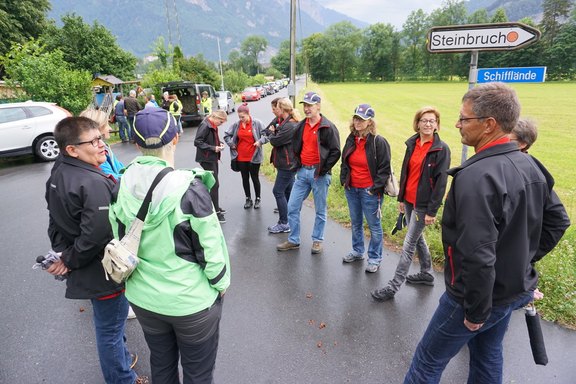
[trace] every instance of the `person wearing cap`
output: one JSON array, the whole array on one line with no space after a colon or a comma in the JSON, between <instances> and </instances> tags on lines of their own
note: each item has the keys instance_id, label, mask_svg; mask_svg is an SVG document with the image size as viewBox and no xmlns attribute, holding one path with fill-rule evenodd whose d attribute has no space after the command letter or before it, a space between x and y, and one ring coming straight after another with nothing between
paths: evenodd
<instances>
[{"instance_id":1,"label":"person wearing cap","mask_svg":"<svg viewBox=\"0 0 576 384\"><path fill-rule=\"evenodd\" d=\"M416 133L406 141L406 150L401 170L399 198L399 211L405 213L406 220L408 225L403 245L402 253L393 278L386 287L372 292L373 298L379 301L384 301L392 299L405 281L412 284L421 284L430 286L434 285L434 276L430 273L432 266L430 251L423 235L425 227L436 223L436 214L442 203L445 194L447 182L447 176L446 172L450 165L451 154L448 145L440 139L438 132L440 128L440 113L435 107L424 107L416 112L413 121L413 128ZM416 249L419 257L420 272L412 275L407 276Z\"/></svg>"},{"instance_id":2,"label":"person wearing cap","mask_svg":"<svg viewBox=\"0 0 576 384\"><path fill-rule=\"evenodd\" d=\"M230 148L231 156L232 160L236 159L241 174L243 187L245 195L244 209L248 209L252 207L259 210L261 202L261 186L259 178L259 172L260 166L263 160L263 154L262 145L267 143L269 140L265 133L263 124L260 120L252 118L247 103L244 103L237 108L239 120L233 124L225 131L224 140ZM254 202L251 197L250 178L254 186L255 196Z\"/></svg>"},{"instance_id":3,"label":"person wearing cap","mask_svg":"<svg viewBox=\"0 0 576 384\"><path fill-rule=\"evenodd\" d=\"M291 231L287 241L277 245L277 251L286 251L298 249L300 245L300 212L304 201L312 191L314 199L315 219L312 234L312 241L311 254L318 254L322 253L322 243L324 239L324 230L327 218L327 199L328 189L331 182L331 169L341 157L339 132L335 125L321 114L321 98L316 92L307 92L301 102L306 117L297 126L292 141L295 158L296 180L293 186L288 204L288 221Z\"/></svg>"},{"instance_id":4,"label":"person wearing cap","mask_svg":"<svg viewBox=\"0 0 576 384\"><path fill-rule=\"evenodd\" d=\"M46 198L49 214L48 233L52 249L60 255L60 260L55 262L46 271L54 275L66 275L66 288L65 297L71 299L90 300L93 310L93 320L97 350L104 382L111 383L132 384L137 382L137 375L131 368L132 359L125 342L125 328L128 311L128 302L124 294L124 285L106 279L101 261L106 246L113 237L108 215L112 192L115 185L114 180L103 172L99 167L106 162L106 147L97 122L86 117L69 117L60 121L55 127L54 136L61 151L59 159L55 162L46 186ZM60 352L61 356L65 357L65 353Z\"/></svg>"},{"instance_id":5,"label":"person wearing cap","mask_svg":"<svg viewBox=\"0 0 576 384\"><path fill-rule=\"evenodd\" d=\"M222 298L230 283L230 262L225 240L208 191L215 183L213 173L199 169L170 171L154 189L152 201L142 231L138 256L141 262L126 283L126 295L136 313L150 351L151 378L153 383L180 383L178 361L180 360L185 383L212 383L219 337L219 325L222 312ZM174 157L179 138L176 121L168 111L152 107L136 114L134 129L136 143L142 154L129 164L116 192L116 198L110 207L110 218L115 238L121 239L135 218L149 188L158 173L167 167L174 167Z\"/></svg>"},{"instance_id":6,"label":"person wearing cap","mask_svg":"<svg viewBox=\"0 0 576 384\"><path fill-rule=\"evenodd\" d=\"M274 234L290 232L290 227L288 223L288 210L287 206L295 178L295 161L292 140L296 127L300 119L299 112L293 106L290 98L279 98L275 107L279 124L269 128L269 137L272 148L270 160L276 169L277 173L273 189L273 193L276 200L279 219L277 223L268 227L268 232Z\"/></svg>"},{"instance_id":7,"label":"person wearing cap","mask_svg":"<svg viewBox=\"0 0 576 384\"><path fill-rule=\"evenodd\" d=\"M206 118L201 122L197 129L194 144L197 149L195 159L201 166L204 170L212 171L215 179L215 183L210 190L211 197L220 222L225 224L226 220L224 215L226 211L219 205L219 176L218 178L219 168L218 163L221 157L221 153L225 148L225 144L219 139L218 127L227 121L227 115L225 111L219 110L215 110Z\"/></svg>"},{"instance_id":8,"label":"person wearing cap","mask_svg":"<svg viewBox=\"0 0 576 384\"><path fill-rule=\"evenodd\" d=\"M340 177L341 183L344 187L350 214L352 237L352 251L342 258L344 263L350 263L363 260L365 251L363 219L365 216L370 232L370 240L368 248L368 262L365 271L369 273L375 273L379 268L382 258L383 244L383 232L381 220L381 210L386 182L391 172L390 162L391 156L390 147L386 139L376 133L375 111L369 104L360 104L355 110L350 126L350 134L345 142L342 154Z\"/></svg>"}]
</instances>

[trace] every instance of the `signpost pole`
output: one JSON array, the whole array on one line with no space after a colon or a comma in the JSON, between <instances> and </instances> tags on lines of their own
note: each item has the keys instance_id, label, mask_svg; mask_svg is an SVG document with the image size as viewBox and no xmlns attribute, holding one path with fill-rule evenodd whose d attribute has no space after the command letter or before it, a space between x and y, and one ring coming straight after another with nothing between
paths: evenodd
<instances>
[{"instance_id":1,"label":"signpost pole","mask_svg":"<svg viewBox=\"0 0 576 384\"><path fill-rule=\"evenodd\" d=\"M469 90L473 88L476 84L477 78L478 56L478 50L472 50L471 53L470 66L469 71L468 88ZM467 160L467 154L468 146L464 144L462 146L462 150L461 163Z\"/></svg>"}]
</instances>

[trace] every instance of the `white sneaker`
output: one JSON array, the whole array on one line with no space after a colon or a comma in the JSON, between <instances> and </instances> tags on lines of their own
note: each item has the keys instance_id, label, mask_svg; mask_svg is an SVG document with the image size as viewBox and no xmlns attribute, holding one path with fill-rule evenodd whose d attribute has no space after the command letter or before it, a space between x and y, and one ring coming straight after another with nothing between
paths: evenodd
<instances>
[{"instance_id":1,"label":"white sneaker","mask_svg":"<svg viewBox=\"0 0 576 384\"><path fill-rule=\"evenodd\" d=\"M128 315L127 314L127 319L135 319L136 317L136 315L131 307L132 306L129 306Z\"/></svg>"}]
</instances>

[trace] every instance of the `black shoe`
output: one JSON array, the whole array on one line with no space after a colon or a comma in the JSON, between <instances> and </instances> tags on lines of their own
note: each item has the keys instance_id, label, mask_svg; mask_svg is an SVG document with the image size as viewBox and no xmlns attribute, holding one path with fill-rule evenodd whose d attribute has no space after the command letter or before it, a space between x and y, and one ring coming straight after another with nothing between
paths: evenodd
<instances>
[{"instance_id":1,"label":"black shoe","mask_svg":"<svg viewBox=\"0 0 576 384\"><path fill-rule=\"evenodd\" d=\"M246 198L245 204L244 205L244 209L248 209L252 207L253 206L253 202L252 202L251 198Z\"/></svg>"},{"instance_id":2,"label":"black shoe","mask_svg":"<svg viewBox=\"0 0 576 384\"><path fill-rule=\"evenodd\" d=\"M260 208L261 200L258 196L255 200L254 205L254 209L258 209Z\"/></svg>"},{"instance_id":3,"label":"black shoe","mask_svg":"<svg viewBox=\"0 0 576 384\"><path fill-rule=\"evenodd\" d=\"M226 220L224 214L220 212L217 212L217 216L220 223L226 223Z\"/></svg>"},{"instance_id":4,"label":"black shoe","mask_svg":"<svg viewBox=\"0 0 576 384\"><path fill-rule=\"evenodd\" d=\"M279 213L279 211L277 207L275 208L274 209L274 213Z\"/></svg>"},{"instance_id":5,"label":"black shoe","mask_svg":"<svg viewBox=\"0 0 576 384\"><path fill-rule=\"evenodd\" d=\"M228 213L227 212L224 208L220 207L217 212L224 214Z\"/></svg>"},{"instance_id":6,"label":"black shoe","mask_svg":"<svg viewBox=\"0 0 576 384\"><path fill-rule=\"evenodd\" d=\"M412 284L420 284L432 286L434 285L434 276L427 272L419 272L419 273L407 276L406 278L406 282Z\"/></svg>"},{"instance_id":7,"label":"black shoe","mask_svg":"<svg viewBox=\"0 0 576 384\"><path fill-rule=\"evenodd\" d=\"M394 298L395 294L395 292L389 286L385 286L387 287L378 290L372 291L371 294L374 299L378 301L386 301Z\"/></svg>"}]
</instances>

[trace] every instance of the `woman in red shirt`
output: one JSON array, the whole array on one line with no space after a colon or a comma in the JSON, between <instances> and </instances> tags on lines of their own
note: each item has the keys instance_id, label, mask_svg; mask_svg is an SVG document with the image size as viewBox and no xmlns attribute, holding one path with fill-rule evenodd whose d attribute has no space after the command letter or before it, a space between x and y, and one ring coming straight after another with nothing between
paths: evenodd
<instances>
[{"instance_id":1,"label":"woman in red shirt","mask_svg":"<svg viewBox=\"0 0 576 384\"><path fill-rule=\"evenodd\" d=\"M408 225L401 256L393 278L386 287L372 292L372 296L377 300L382 301L391 300L405 281L412 284L434 285L434 277L430 272L432 268L431 255L423 235L424 227L435 223L437 212L444 198L447 181L447 170L450 164L450 150L447 144L440 140L438 133L440 126L440 112L433 107L425 107L416 112L413 122L413 128L416 133L406 141L407 148L405 154L401 172L399 197L399 211L405 214ZM418 252L421 272L407 276L416 249Z\"/></svg>"},{"instance_id":2,"label":"woman in red shirt","mask_svg":"<svg viewBox=\"0 0 576 384\"><path fill-rule=\"evenodd\" d=\"M261 185L259 179L259 169L263 159L263 151L261 146L269 141L268 137L264 134L264 124L259 120L251 117L247 103L243 103L237 110L239 121L233 124L224 134L224 140L231 149L231 158L237 160L239 170L241 174L243 186L246 198L244 208L248 209L252 207L259 210L261 201ZM255 196L254 202L252 198L250 184L250 178L254 186Z\"/></svg>"},{"instance_id":3,"label":"woman in red shirt","mask_svg":"<svg viewBox=\"0 0 576 384\"><path fill-rule=\"evenodd\" d=\"M381 209L386 181L391 173L390 162L390 148L386 139L376 133L376 125L374 121L375 111L367 104L363 104L356 107L350 127L351 132L347 139L342 152L341 171L340 175L341 183L345 188L345 193L350 213L352 234L352 251L347 255L343 257L343 262L348 263L364 260L364 236L363 219L365 216L370 232L370 240L368 248L368 263L365 271L371 273L377 272L382 259L383 241L383 233L381 221Z\"/></svg>"}]
</instances>

